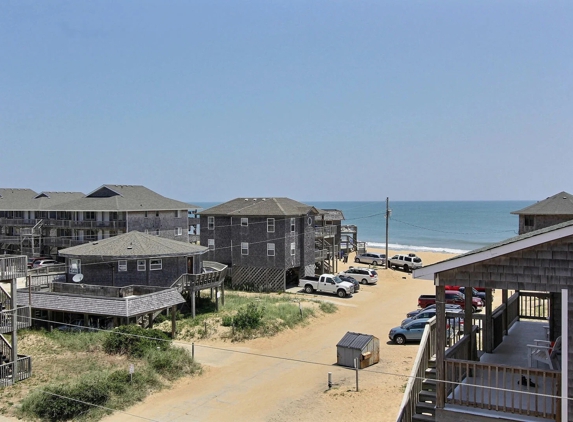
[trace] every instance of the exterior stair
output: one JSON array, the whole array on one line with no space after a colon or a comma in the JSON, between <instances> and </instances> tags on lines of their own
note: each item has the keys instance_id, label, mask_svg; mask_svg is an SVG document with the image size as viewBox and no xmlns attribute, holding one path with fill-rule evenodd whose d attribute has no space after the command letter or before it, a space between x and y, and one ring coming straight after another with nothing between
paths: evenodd
<instances>
[{"instance_id":1,"label":"exterior stair","mask_svg":"<svg viewBox=\"0 0 573 422\"><path fill-rule=\"evenodd\" d=\"M427 422L435 422L436 388L436 363L435 356L434 356L428 360L428 367L425 372L425 378L422 382L422 389L418 395L418 400L415 407L416 412L412 417L412 421Z\"/></svg>"}]
</instances>

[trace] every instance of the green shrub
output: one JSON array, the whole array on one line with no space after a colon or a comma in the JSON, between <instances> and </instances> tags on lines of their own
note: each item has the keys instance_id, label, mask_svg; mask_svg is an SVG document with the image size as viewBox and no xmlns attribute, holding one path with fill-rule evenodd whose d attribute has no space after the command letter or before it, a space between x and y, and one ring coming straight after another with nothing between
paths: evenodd
<instances>
[{"instance_id":1,"label":"green shrub","mask_svg":"<svg viewBox=\"0 0 573 422\"><path fill-rule=\"evenodd\" d=\"M233 325L233 317L229 315L224 315L222 318L221 326L228 327Z\"/></svg>"},{"instance_id":2,"label":"green shrub","mask_svg":"<svg viewBox=\"0 0 573 422\"><path fill-rule=\"evenodd\" d=\"M110 397L110 391L106 375L95 375L91 374L91 376L82 378L77 382L73 384L65 384L45 387L44 391L38 390L27 397L22 404L22 411L26 414L32 415L38 418L50 421L64 421L77 418L94 407L90 405L104 406Z\"/></svg>"},{"instance_id":3,"label":"green shrub","mask_svg":"<svg viewBox=\"0 0 573 422\"><path fill-rule=\"evenodd\" d=\"M235 317L233 318L234 326L239 329L255 329L261 326L265 310L265 307L260 307L256 304L251 302L244 307L240 308L237 313Z\"/></svg>"},{"instance_id":4,"label":"green shrub","mask_svg":"<svg viewBox=\"0 0 573 422\"><path fill-rule=\"evenodd\" d=\"M333 313L337 311L337 307L335 304L328 302L320 302L319 307L320 310L325 313Z\"/></svg>"},{"instance_id":5,"label":"green shrub","mask_svg":"<svg viewBox=\"0 0 573 422\"><path fill-rule=\"evenodd\" d=\"M188 350L177 347L173 347L168 350L163 351L154 349L149 349L146 354L145 358L152 369L162 376L170 380L176 379L181 376L185 375L189 375L200 371L200 365L194 362Z\"/></svg>"},{"instance_id":6,"label":"green shrub","mask_svg":"<svg viewBox=\"0 0 573 422\"><path fill-rule=\"evenodd\" d=\"M145 329L137 325L130 325L116 328L112 332L108 334L103 343L104 351L109 354L123 354L134 357L142 357L150 349L154 349L165 350L169 348L170 343L166 334L159 330L151 329Z\"/></svg>"}]
</instances>

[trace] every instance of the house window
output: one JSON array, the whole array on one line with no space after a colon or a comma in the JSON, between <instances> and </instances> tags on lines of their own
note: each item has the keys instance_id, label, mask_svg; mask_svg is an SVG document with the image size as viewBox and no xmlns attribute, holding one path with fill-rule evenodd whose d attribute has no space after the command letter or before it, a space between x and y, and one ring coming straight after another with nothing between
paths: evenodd
<instances>
[{"instance_id":1,"label":"house window","mask_svg":"<svg viewBox=\"0 0 573 422\"><path fill-rule=\"evenodd\" d=\"M160 230L159 229L155 229L155 234L156 236L160 236Z\"/></svg>"},{"instance_id":2,"label":"house window","mask_svg":"<svg viewBox=\"0 0 573 422\"><path fill-rule=\"evenodd\" d=\"M275 244L273 243L267 243L267 256L275 256Z\"/></svg>"},{"instance_id":3,"label":"house window","mask_svg":"<svg viewBox=\"0 0 573 422\"><path fill-rule=\"evenodd\" d=\"M241 242L241 255L248 255L249 253L249 244L246 242Z\"/></svg>"},{"instance_id":4,"label":"house window","mask_svg":"<svg viewBox=\"0 0 573 422\"><path fill-rule=\"evenodd\" d=\"M248 218L241 218L241 226L248 226Z\"/></svg>"},{"instance_id":5,"label":"house window","mask_svg":"<svg viewBox=\"0 0 573 422\"><path fill-rule=\"evenodd\" d=\"M530 215L525 215L524 218L524 226L527 227L533 227L534 225L534 216Z\"/></svg>"},{"instance_id":6,"label":"house window","mask_svg":"<svg viewBox=\"0 0 573 422\"><path fill-rule=\"evenodd\" d=\"M175 213L175 218L180 218L180 210L176 210Z\"/></svg>"},{"instance_id":7,"label":"house window","mask_svg":"<svg viewBox=\"0 0 573 422\"><path fill-rule=\"evenodd\" d=\"M291 253L291 256L294 256L295 255L296 247L295 242L292 242L291 245L290 249Z\"/></svg>"},{"instance_id":8,"label":"house window","mask_svg":"<svg viewBox=\"0 0 573 422\"><path fill-rule=\"evenodd\" d=\"M291 218L290 221L290 229L291 233L294 233L295 231L296 226L295 225L295 218Z\"/></svg>"},{"instance_id":9,"label":"house window","mask_svg":"<svg viewBox=\"0 0 573 422\"><path fill-rule=\"evenodd\" d=\"M70 259L69 269L68 270L69 274L80 274L81 272L81 260L79 259Z\"/></svg>"},{"instance_id":10,"label":"house window","mask_svg":"<svg viewBox=\"0 0 573 422\"><path fill-rule=\"evenodd\" d=\"M175 235L177 236L181 236L182 234L182 229L183 228L179 227L175 229Z\"/></svg>"},{"instance_id":11,"label":"house window","mask_svg":"<svg viewBox=\"0 0 573 422\"><path fill-rule=\"evenodd\" d=\"M118 219L118 213L116 212L110 212L109 216L109 220L112 221L117 221Z\"/></svg>"},{"instance_id":12,"label":"house window","mask_svg":"<svg viewBox=\"0 0 573 422\"><path fill-rule=\"evenodd\" d=\"M84 212L84 220L92 220L92 221L96 219L96 215L95 212Z\"/></svg>"},{"instance_id":13,"label":"house window","mask_svg":"<svg viewBox=\"0 0 573 422\"><path fill-rule=\"evenodd\" d=\"M150 259L149 263L149 267L150 271L158 270L162 270L162 260L160 259Z\"/></svg>"},{"instance_id":14,"label":"house window","mask_svg":"<svg viewBox=\"0 0 573 422\"><path fill-rule=\"evenodd\" d=\"M147 218L148 216L148 211L145 211L144 213L144 217Z\"/></svg>"},{"instance_id":15,"label":"house window","mask_svg":"<svg viewBox=\"0 0 573 422\"><path fill-rule=\"evenodd\" d=\"M213 239L208 239L208 249L213 250L215 249L215 240Z\"/></svg>"},{"instance_id":16,"label":"house window","mask_svg":"<svg viewBox=\"0 0 573 422\"><path fill-rule=\"evenodd\" d=\"M312 221L312 217L309 216L308 219L308 225L311 226L312 226L313 220Z\"/></svg>"},{"instance_id":17,"label":"house window","mask_svg":"<svg viewBox=\"0 0 573 422\"><path fill-rule=\"evenodd\" d=\"M273 218L267 218L267 232L272 233L276 232L275 231L275 219Z\"/></svg>"},{"instance_id":18,"label":"house window","mask_svg":"<svg viewBox=\"0 0 573 422\"><path fill-rule=\"evenodd\" d=\"M215 218L213 216L209 216L208 219L208 230L214 230L215 226Z\"/></svg>"},{"instance_id":19,"label":"house window","mask_svg":"<svg viewBox=\"0 0 573 422\"><path fill-rule=\"evenodd\" d=\"M146 261L144 260L137 260L137 271L146 271Z\"/></svg>"},{"instance_id":20,"label":"house window","mask_svg":"<svg viewBox=\"0 0 573 422\"><path fill-rule=\"evenodd\" d=\"M155 213L155 217L159 217L159 211L156 211Z\"/></svg>"},{"instance_id":21,"label":"house window","mask_svg":"<svg viewBox=\"0 0 573 422\"><path fill-rule=\"evenodd\" d=\"M127 270L127 260L122 260L118 261L118 272L126 272Z\"/></svg>"}]
</instances>

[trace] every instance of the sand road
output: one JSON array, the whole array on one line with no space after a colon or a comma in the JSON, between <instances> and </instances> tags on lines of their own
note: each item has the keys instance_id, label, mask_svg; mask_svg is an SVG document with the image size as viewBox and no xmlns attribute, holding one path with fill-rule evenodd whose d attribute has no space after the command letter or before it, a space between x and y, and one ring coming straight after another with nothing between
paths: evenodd
<instances>
[{"instance_id":1,"label":"sand road","mask_svg":"<svg viewBox=\"0 0 573 422\"><path fill-rule=\"evenodd\" d=\"M162 391L149 397L143 402L130 408L124 413L119 412L103 420L108 421L274 421L391 421L395 420L405 385L418 349L417 343L400 346L389 343L388 332L393 327L399 325L407 312L417 307L417 299L420 294L431 294L435 291L431 281L413 279L411 275L400 271L379 269L379 284L364 286L351 298L342 299L329 295L311 295L318 299L332 301L338 305L338 312L311 321L310 325L281 333L277 336L240 343L217 341L199 341L195 343L195 357L205 368L202 376L179 380L171 389ZM359 392L356 391L356 372L336 365L336 345L347 331L371 334L380 339L380 363L359 371ZM420 255L425 265L450 257L450 255L429 253ZM330 391L327 386L328 371L332 373L334 385ZM305 293L294 293L298 295L309 296Z\"/></svg>"}]
</instances>

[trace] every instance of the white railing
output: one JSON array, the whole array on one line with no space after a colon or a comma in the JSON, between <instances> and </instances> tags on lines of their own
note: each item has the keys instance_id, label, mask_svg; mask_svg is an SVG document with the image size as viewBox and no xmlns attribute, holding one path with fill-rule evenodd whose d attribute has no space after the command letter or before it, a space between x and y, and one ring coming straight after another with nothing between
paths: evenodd
<instances>
[{"instance_id":1,"label":"white railing","mask_svg":"<svg viewBox=\"0 0 573 422\"><path fill-rule=\"evenodd\" d=\"M27 256L23 255L21 256L5 256L0 258L0 280L5 280L18 278L26 276L27 272Z\"/></svg>"}]
</instances>

